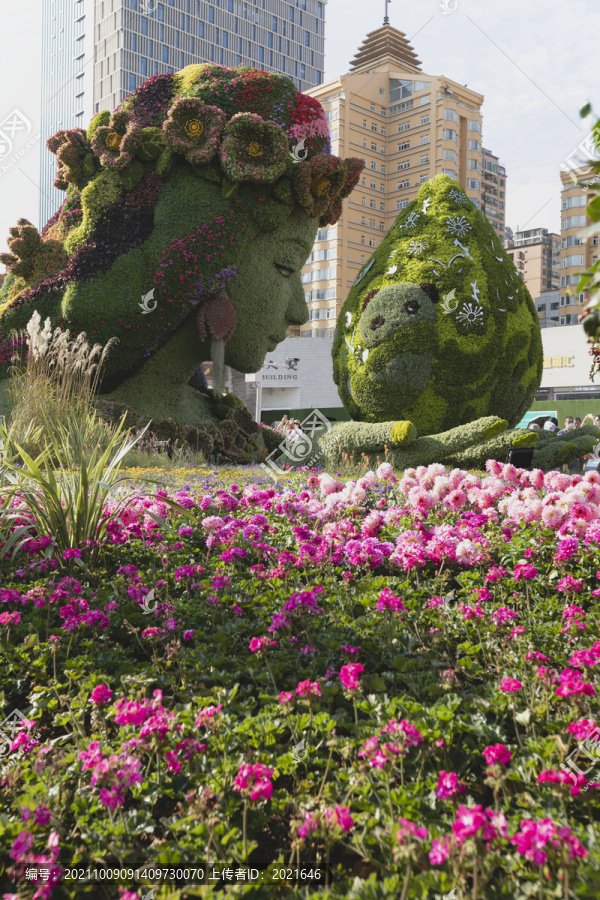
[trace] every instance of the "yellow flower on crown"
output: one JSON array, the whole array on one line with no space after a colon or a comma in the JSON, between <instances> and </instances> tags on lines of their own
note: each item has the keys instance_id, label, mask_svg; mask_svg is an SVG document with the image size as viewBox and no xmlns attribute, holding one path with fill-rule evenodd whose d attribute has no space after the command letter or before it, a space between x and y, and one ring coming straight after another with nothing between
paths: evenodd
<instances>
[{"instance_id":1,"label":"yellow flower on crown","mask_svg":"<svg viewBox=\"0 0 600 900\"><path fill-rule=\"evenodd\" d=\"M263 150L257 142L254 141L249 144L248 149L248 154L253 157L258 157L263 155Z\"/></svg>"},{"instance_id":2,"label":"yellow flower on crown","mask_svg":"<svg viewBox=\"0 0 600 900\"><path fill-rule=\"evenodd\" d=\"M197 139L201 137L203 133L204 129L204 125L197 119L191 119L186 122L185 127L185 131L188 136L192 139Z\"/></svg>"},{"instance_id":3,"label":"yellow flower on crown","mask_svg":"<svg viewBox=\"0 0 600 900\"><path fill-rule=\"evenodd\" d=\"M106 141L106 145L108 149L115 150L119 149L122 137L122 135L117 132L110 132L107 136Z\"/></svg>"}]
</instances>

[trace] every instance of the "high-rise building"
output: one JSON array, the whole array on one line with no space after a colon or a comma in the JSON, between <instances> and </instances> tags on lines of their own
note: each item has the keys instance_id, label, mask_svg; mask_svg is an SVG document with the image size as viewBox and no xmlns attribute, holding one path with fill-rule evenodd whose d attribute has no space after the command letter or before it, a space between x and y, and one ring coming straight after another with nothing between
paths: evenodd
<instances>
[{"instance_id":1,"label":"high-rise building","mask_svg":"<svg viewBox=\"0 0 600 900\"><path fill-rule=\"evenodd\" d=\"M545 227L523 231L516 231L512 240L506 241L505 247L519 274L525 283L533 299L539 298L542 292L555 290L559 287L560 259L560 238L559 234L549 233Z\"/></svg>"},{"instance_id":2,"label":"high-rise building","mask_svg":"<svg viewBox=\"0 0 600 900\"><path fill-rule=\"evenodd\" d=\"M583 186L574 182L567 171L561 171L562 190L561 195L561 246L560 291L560 325L577 324L578 317L581 313L588 292L578 292L577 288L580 281L582 272L598 259L599 243L598 235L594 235L586 241L578 236L583 229L592 222L586 214L586 207L591 200L592 185ZM597 182L593 187L598 188Z\"/></svg>"},{"instance_id":3,"label":"high-rise building","mask_svg":"<svg viewBox=\"0 0 600 900\"><path fill-rule=\"evenodd\" d=\"M481 200L481 211L486 216L493 226L501 242L505 240L506 169L499 164L499 158L489 150L482 148L482 177Z\"/></svg>"},{"instance_id":4,"label":"high-rise building","mask_svg":"<svg viewBox=\"0 0 600 900\"><path fill-rule=\"evenodd\" d=\"M349 72L306 92L323 104L330 126L332 152L342 157L361 157L367 161L360 182L343 205L342 216L335 226L319 230L312 254L302 273L311 321L290 333L319 337L331 336L342 305L362 265L382 241L400 211L415 198L421 184L444 172L460 183L479 210L483 204L483 164L489 162L498 167L497 158L481 147L483 96L442 76L426 74L405 34L386 24L368 35L352 61ZM501 215L490 217L501 239L504 235L503 198L505 173L489 173L499 181L486 183L486 203Z\"/></svg>"},{"instance_id":5,"label":"high-rise building","mask_svg":"<svg viewBox=\"0 0 600 900\"><path fill-rule=\"evenodd\" d=\"M300 91L322 83L324 64L325 0L178 0L43 0L42 101L42 133L46 139L60 129L87 127L92 116L103 110L114 110L129 93L150 77L178 70L188 65L209 62L227 66L245 65L289 76ZM64 194L53 187L56 159L45 147L41 152L40 175L40 226L44 225L64 200Z\"/></svg>"}]
</instances>

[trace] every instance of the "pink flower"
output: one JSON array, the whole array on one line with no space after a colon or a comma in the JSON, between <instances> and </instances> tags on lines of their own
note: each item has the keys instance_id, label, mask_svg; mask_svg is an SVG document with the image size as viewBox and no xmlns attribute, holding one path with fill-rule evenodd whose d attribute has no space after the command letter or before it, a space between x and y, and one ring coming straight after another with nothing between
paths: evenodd
<instances>
[{"instance_id":1,"label":"pink flower","mask_svg":"<svg viewBox=\"0 0 600 900\"><path fill-rule=\"evenodd\" d=\"M125 799L120 790L120 786L115 786L108 789L103 787L100 791L100 800L103 805L112 810L116 809L118 806L123 805Z\"/></svg>"},{"instance_id":2,"label":"pink flower","mask_svg":"<svg viewBox=\"0 0 600 900\"><path fill-rule=\"evenodd\" d=\"M21 831L15 840L9 853L9 857L18 863L31 848L34 841L34 835L25 831Z\"/></svg>"},{"instance_id":3,"label":"pink flower","mask_svg":"<svg viewBox=\"0 0 600 900\"><path fill-rule=\"evenodd\" d=\"M211 705L202 709L199 713L195 721L196 727L206 726L206 723L220 714L222 710L222 704L216 705L218 706Z\"/></svg>"},{"instance_id":4,"label":"pink flower","mask_svg":"<svg viewBox=\"0 0 600 900\"><path fill-rule=\"evenodd\" d=\"M437 797L441 799L450 797L457 793L465 793L465 786L459 781L457 773L453 772L446 772L444 769L439 772L438 784L435 791Z\"/></svg>"},{"instance_id":5,"label":"pink flower","mask_svg":"<svg viewBox=\"0 0 600 900\"><path fill-rule=\"evenodd\" d=\"M536 567L530 564L519 564L514 567L514 580L517 581L524 579L525 580L531 580L536 577L539 573Z\"/></svg>"},{"instance_id":6,"label":"pink flower","mask_svg":"<svg viewBox=\"0 0 600 900\"><path fill-rule=\"evenodd\" d=\"M82 555L81 550L73 548L71 549L66 549L62 555L64 560L69 560L75 558L81 558Z\"/></svg>"},{"instance_id":7,"label":"pink flower","mask_svg":"<svg viewBox=\"0 0 600 900\"><path fill-rule=\"evenodd\" d=\"M312 814L307 812L305 816L304 822L299 826L298 831L298 837L305 838L317 830L318 826L317 821L313 818Z\"/></svg>"},{"instance_id":8,"label":"pink flower","mask_svg":"<svg viewBox=\"0 0 600 900\"><path fill-rule=\"evenodd\" d=\"M385 588L379 595L376 606L378 611L388 610L389 612L398 613L402 611L406 611L401 598L393 594L393 593L389 588Z\"/></svg>"},{"instance_id":9,"label":"pink flower","mask_svg":"<svg viewBox=\"0 0 600 900\"><path fill-rule=\"evenodd\" d=\"M313 695L321 698L321 686L319 682L312 682L309 680L304 680L306 681L299 682L296 689L296 694L301 697L304 697Z\"/></svg>"},{"instance_id":10,"label":"pink flower","mask_svg":"<svg viewBox=\"0 0 600 900\"><path fill-rule=\"evenodd\" d=\"M291 702L294 697L294 692L288 692L282 691L279 695L279 701L281 705L284 705Z\"/></svg>"},{"instance_id":11,"label":"pink flower","mask_svg":"<svg viewBox=\"0 0 600 900\"><path fill-rule=\"evenodd\" d=\"M270 637L266 636L262 638L252 638L250 643L249 648L251 652L257 652L267 648L278 644L278 641L273 641Z\"/></svg>"},{"instance_id":12,"label":"pink flower","mask_svg":"<svg viewBox=\"0 0 600 900\"><path fill-rule=\"evenodd\" d=\"M459 805L456 818L453 824L453 831L460 844L470 836L476 833L486 824L486 817L483 812L483 808L480 804L470 808L463 805Z\"/></svg>"},{"instance_id":13,"label":"pink flower","mask_svg":"<svg viewBox=\"0 0 600 900\"><path fill-rule=\"evenodd\" d=\"M504 744L498 743L487 747L481 752L489 766L494 763L498 763L502 765L509 765L512 756L511 752Z\"/></svg>"},{"instance_id":14,"label":"pink flower","mask_svg":"<svg viewBox=\"0 0 600 900\"><path fill-rule=\"evenodd\" d=\"M542 865L547 861L546 845L556 834L556 827L551 819L547 818L537 822L530 820L522 820L519 830L510 841L516 846L519 853L536 865Z\"/></svg>"},{"instance_id":15,"label":"pink flower","mask_svg":"<svg viewBox=\"0 0 600 900\"><path fill-rule=\"evenodd\" d=\"M574 735L577 740L584 740L591 735L596 726L595 720L591 719L580 719L568 724L567 731Z\"/></svg>"},{"instance_id":16,"label":"pink flower","mask_svg":"<svg viewBox=\"0 0 600 900\"><path fill-rule=\"evenodd\" d=\"M505 692L515 692L521 689L523 686L521 682L511 677L503 677L500 683L500 687L499 689Z\"/></svg>"},{"instance_id":17,"label":"pink flower","mask_svg":"<svg viewBox=\"0 0 600 900\"><path fill-rule=\"evenodd\" d=\"M94 688L90 696L90 701L98 705L107 705L111 700L114 692L102 683Z\"/></svg>"},{"instance_id":18,"label":"pink flower","mask_svg":"<svg viewBox=\"0 0 600 900\"><path fill-rule=\"evenodd\" d=\"M51 814L50 810L46 807L42 805L36 808L34 812L34 818L37 825L44 826L49 822L51 818Z\"/></svg>"},{"instance_id":19,"label":"pink flower","mask_svg":"<svg viewBox=\"0 0 600 900\"><path fill-rule=\"evenodd\" d=\"M419 827L413 822L404 818L399 818L399 827L396 835L397 843L402 844L406 836L410 836L420 840L426 840L430 834L425 827Z\"/></svg>"},{"instance_id":20,"label":"pink flower","mask_svg":"<svg viewBox=\"0 0 600 900\"><path fill-rule=\"evenodd\" d=\"M259 763L241 766L235 779L233 790L245 793L249 792L249 796L250 800L255 801L261 798L270 799L272 795L272 791L273 787L271 781L273 770Z\"/></svg>"},{"instance_id":21,"label":"pink flower","mask_svg":"<svg viewBox=\"0 0 600 900\"><path fill-rule=\"evenodd\" d=\"M194 635L194 630L190 629L185 631L183 635L183 640L188 641L192 639Z\"/></svg>"},{"instance_id":22,"label":"pink flower","mask_svg":"<svg viewBox=\"0 0 600 900\"><path fill-rule=\"evenodd\" d=\"M364 671L364 667L361 663L351 664L344 665L340 670L340 679L344 687L349 690L357 690L360 685L359 677Z\"/></svg>"},{"instance_id":23,"label":"pink flower","mask_svg":"<svg viewBox=\"0 0 600 900\"><path fill-rule=\"evenodd\" d=\"M436 838L432 843L432 847L429 853L429 859L432 865L442 865L448 857L449 853L448 843L446 839L443 842Z\"/></svg>"},{"instance_id":24,"label":"pink flower","mask_svg":"<svg viewBox=\"0 0 600 900\"><path fill-rule=\"evenodd\" d=\"M335 812L338 823L343 832L347 832L353 828L355 823L350 813L350 809L348 808L337 805L335 808Z\"/></svg>"}]
</instances>

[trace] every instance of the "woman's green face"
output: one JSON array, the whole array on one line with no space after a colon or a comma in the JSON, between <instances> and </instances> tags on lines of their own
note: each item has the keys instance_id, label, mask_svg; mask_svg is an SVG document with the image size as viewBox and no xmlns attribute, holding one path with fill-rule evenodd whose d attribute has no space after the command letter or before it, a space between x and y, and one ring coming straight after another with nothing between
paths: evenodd
<instances>
[{"instance_id":1,"label":"woman's green face","mask_svg":"<svg viewBox=\"0 0 600 900\"><path fill-rule=\"evenodd\" d=\"M309 219L303 212L297 211L277 231L261 235L249 244L238 264L236 276L227 284L226 292L236 311L237 323L235 332L226 348L225 362L238 371L246 373L255 372L262 368L266 355L274 350L279 343L285 339L288 326L305 324L309 318L301 276L301 270L311 252L318 228L318 219Z\"/></svg>"}]
</instances>

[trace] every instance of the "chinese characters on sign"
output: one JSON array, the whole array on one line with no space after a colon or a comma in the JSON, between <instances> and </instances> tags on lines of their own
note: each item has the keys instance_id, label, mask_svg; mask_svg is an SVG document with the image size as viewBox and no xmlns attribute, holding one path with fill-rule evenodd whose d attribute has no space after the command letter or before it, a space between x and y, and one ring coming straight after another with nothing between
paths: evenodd
<instances>
[{"instance_id":1,"label":"chinese characters on sign","mask_svg":"<svg viewBox=\"0 0 600 900\"><path fill-rule=\"evenodd\" d=\"M543 369L556 368L571 368L575 366L574 361L574 354L569 356L563 356L543 357Z\"/></svg>"}]
</instances>

